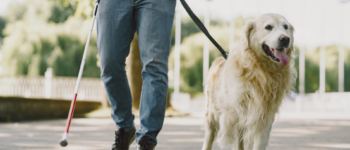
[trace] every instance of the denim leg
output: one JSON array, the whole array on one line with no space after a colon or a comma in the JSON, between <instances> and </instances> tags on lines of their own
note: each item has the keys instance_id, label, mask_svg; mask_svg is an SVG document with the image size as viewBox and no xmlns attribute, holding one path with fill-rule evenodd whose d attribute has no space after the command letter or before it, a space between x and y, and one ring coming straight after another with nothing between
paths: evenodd
<instances>
[{"instance_id":1,"label":"denim leg","mask_svg":"<svg viewBox=\"0 0 350 150\"><path fill-rule=\"evenodd\" d=\"M130 44L133 38L136 27L134 20L134 13L131 0L101 0L98 8L97 25L97 43L99 51L99 55L101 74L101 78L104 84L112 111L111 110L111 115L118 129L123 128L127 131L132 129L134 125L134 116L131 111L132 105L132 101L131 94L125 70L125 62L130 50Z\"/></svg>"},{"instance_id":2,"label":"denim leg","mask_svg":"<svg viewBox=\"0 0 350 150\"><path fill-rule=\"evenodd\" d=\"M164 119L168 86L168 79L167 75L168 71L168 60L170 49L170 41L173 22L176 0L135 0L135 8L136 28L138 33L140 50L141 59L143 67L142 73L143 83L140 106L140 119L141 129L136 132L136 139L137 143L143 136L153 139L154 144L158 144L156 138L162 127Z\"/></svg>"}]
</instances>

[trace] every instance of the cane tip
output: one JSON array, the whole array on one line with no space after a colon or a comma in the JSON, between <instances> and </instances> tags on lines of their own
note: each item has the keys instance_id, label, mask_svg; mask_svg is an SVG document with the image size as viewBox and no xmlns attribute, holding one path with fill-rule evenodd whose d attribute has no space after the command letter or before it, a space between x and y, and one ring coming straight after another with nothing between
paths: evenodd
<instances>
[{"instance_id":1,"label":"cane tip","mask_svg":"<svg viewBox=\"0 0 350 150\"><path fill-rule=\"evenodd\" d=\"M68 142L66 140L62 140L60 143L61 146L64 147L68 145Z\"/></svg>"}]
</instances>

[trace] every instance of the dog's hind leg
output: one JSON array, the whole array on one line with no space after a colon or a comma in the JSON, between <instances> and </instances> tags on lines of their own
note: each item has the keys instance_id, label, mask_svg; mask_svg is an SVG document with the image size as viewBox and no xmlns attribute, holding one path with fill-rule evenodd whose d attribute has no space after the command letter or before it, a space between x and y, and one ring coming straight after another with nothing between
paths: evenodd
<instances>
[{"instance_id":1,"label":"dog's hind leg","mask_svg":"<svg viewBox=\"0 0 350 150\"><path fill-rule=\"evenodd\" d=\"M239 143L238 150L244 150L244 143L243 139L240 139Z\"/></svg>"},{"instance_id":2,"label":"dog's hind leg","mask_svg":"<svg viewBox=\"0 0 350 150\"><path fill-rule=\"evenodd\" d=\"M236 129L235 133L237 134L234 135L234 139L233 150L244 150L244 146L243 135L244 134L243 131L237 131Z\"/></svg>"},{"instance_id":3,"label":"dog's hind leg","mask_svg":"<svg viewBox=\"0 0 350 150\"><path fill-rule=\"evenodd\" d=\"M205 135L203 144L202 149L203 150L210 150L212 149L212 145L215 137L216 132L216 128L214 126L212 121L214 121L214 116L210 110L210 101L208 89L208 84L205 88L206 104L206 112L205 129Z\"/></svg>"},{"instance_id":4,"label":"dog's hind leg","mask_svg":"<svg viewBox=\"0 0 350 150\"><path fill-rule=\"evenodd\" d=\"M266 150L266 146L267 147L270 134L272 126L272 122L269 126L268 124L267 126L262 133L261 133L254 138L254 141L253 150Z\"/></svg>"},{"instance_id":5,"label":"dog's hind leg","mask_svg":"<svg viewBox=\"0 0 350 150\"><path fill-rule=\"evenodd\" d=\"M244 150L244 141L242 135L242 133L240 133L238 138L235 140L238 140L237 144L238 142L238 147L235 149L240 150Z\"/></svg>"},{"instance_id":6,"label":"dog's hind leg","mask_svg":"<svg viewBox=\"0 0 350 150\"><path fill-rule=\"evenodd\" d=\"M204 142L202 148L202 150L210 150L212 149L212 145L215 137L215 131L216 129L212 127L212 126L208 124L208 127L207 125L205 133Z\"/></svg>"}]
</instances>

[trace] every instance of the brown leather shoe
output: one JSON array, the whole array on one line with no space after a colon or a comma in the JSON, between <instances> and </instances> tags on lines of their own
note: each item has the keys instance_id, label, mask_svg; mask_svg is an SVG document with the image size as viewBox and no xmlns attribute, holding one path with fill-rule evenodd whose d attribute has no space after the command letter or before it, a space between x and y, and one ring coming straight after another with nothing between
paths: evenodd
<instances>
[{"instance_id":1,"label":"brown leather shoe","mask_svg":"<svg viewBox=\"0 0 350 150\"><path fill-rule=\"evenodd\" d=\"M137 150L155 150L155 146L150 138L146 137L142 137L139 141L138 143Z\"/></svg>"},{"instance_id":2,"label":"brown leather shoe","mask_svg":"<svg viewBox=\"0 0 350 150\"><path fill-rule=\"evenodd\" d=\"M115 142L112 146L111 150L129 150L129 147L134 140L135 138L135 133L136 131L135 126L131 131L125 132L125 130L124 129L120 129L117 131L115 131Z\"/></svg>"}]
</instances>

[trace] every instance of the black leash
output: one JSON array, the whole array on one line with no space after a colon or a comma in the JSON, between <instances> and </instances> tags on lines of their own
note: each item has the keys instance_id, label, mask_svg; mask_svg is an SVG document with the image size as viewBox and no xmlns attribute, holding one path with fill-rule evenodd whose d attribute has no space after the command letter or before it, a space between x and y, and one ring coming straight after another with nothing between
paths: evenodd
<instances>
[{"instance_id":1,"label":"black leash","mask_svg":"<svg viewBox=\"0 0 350 150\"><path fill-rule=\"evenodd\" d=\"M192 11L188 5L185 1L186 0L180 0L180 1L187 12L195 23L200 29L209 39L218 49L226 60L227 58L228 52L223 49L213 38L209 33L203 24L198 18Z\"/></svg>"}]
</instances>

